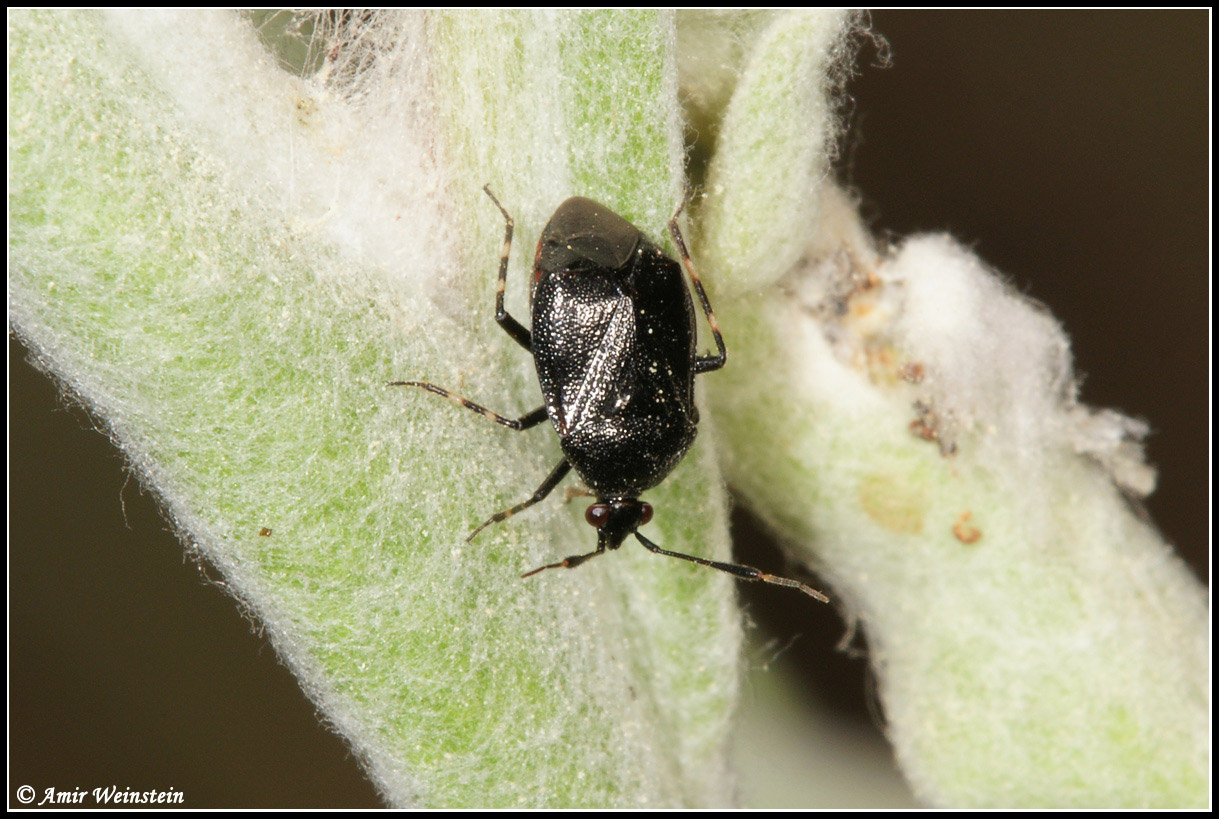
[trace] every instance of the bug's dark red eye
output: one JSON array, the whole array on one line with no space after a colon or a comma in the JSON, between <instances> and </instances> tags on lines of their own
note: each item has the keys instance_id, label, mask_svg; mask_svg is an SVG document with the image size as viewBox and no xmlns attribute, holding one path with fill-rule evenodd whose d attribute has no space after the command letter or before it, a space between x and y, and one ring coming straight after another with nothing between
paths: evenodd
<instances>
[{"instance_id":1,"label":"bug's dark red eye","mask_svg":"<svg viewBox=\"0 0 1219 819\"><path fill-rule=\"evenodd\" d=\"M607 504L593 504L587 508L585 515L586 520L592 527L599 528L605 523L609 516L610 508Z\"/></svg>"},{"instance_id":2,"label":"bug's dark red eye","mask_svg":"<svg viewBox=\"0 0 1219 819\"><path fill-rule=\"evenodd\" d=\"M653 516L653 507L647 503L642 503L642 509L640 523L642 525L649 523Z\"/></svg>"}]
</instances>

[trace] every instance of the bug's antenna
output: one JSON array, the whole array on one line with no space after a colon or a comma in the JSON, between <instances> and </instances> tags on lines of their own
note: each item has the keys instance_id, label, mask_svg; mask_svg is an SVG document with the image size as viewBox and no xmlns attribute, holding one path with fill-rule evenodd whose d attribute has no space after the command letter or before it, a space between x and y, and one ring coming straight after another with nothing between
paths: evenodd
<instances>
[{"instance_id":1,"label":"bug's antenna","mask_svg":"<svg viewBox=\"0 0 1219 819\"><path fill-rule=\"evenodd\" d=\"M663 549L650 541L636 531L635 536L646 548L655 553L686 560L720 570L746 580L763 582L797 589L822 602L829 603L829 598L821 592L795 580L765 573L753 567L743 565L713 561Z\"/></svg>"},{"instance_id":2,"label":"bug's antenna","mask_svg":"<svg viewBox=\"0 0 1219 819\"><path fill-rule=\"evenodd\" d=\"M586 554L570 556L561 561L543 566L532 570L521 575L522 579L530 577L548 569L561 568L574 568L589 559L603 553L605 550L604 544L599 544L598 548L594 551Z\"/></svg>"}]
</instances>

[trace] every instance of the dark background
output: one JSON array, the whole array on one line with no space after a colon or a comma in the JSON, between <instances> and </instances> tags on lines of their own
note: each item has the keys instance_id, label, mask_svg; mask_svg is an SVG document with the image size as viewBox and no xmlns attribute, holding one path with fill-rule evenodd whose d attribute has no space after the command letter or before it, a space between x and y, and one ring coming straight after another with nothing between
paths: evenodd
<instances>
[{"instance_id":1,"label":"dark background","mask_svg":"<svg viewBox=\"0 0 1219 819\"><path fill-rule=\"evenodd\" d=\"M1208 12L877 12L873 27L890 42L893 67L877 69L875 48L863 48L839 175L865 196L865 213L877 229L897 236L927 230L950 230L1029 295L1046 303L1071 335L1085 402L1120 409L1151 422L1150 457L1160 470L1159 488L1146 504L1152 517L1202 579L1209 578L1209 16ZM17 786L73 788L104 785L181 790L190 807L374 806L381 804L342 740L325 729L274 652L170 534L153 500L129 481L117 453L81 410L65 407L51 382L31 369L20 346L10 340L9 769L11 807ZM762 639L789 646L774 667L796 675L809 696L867 724L864 663L832 651L844 628L829 607L809 607L774 589L741 584L742 597ZM744 512L734 517L739 559L779 571L783 560Z\"/></svg>"}]
</instances>

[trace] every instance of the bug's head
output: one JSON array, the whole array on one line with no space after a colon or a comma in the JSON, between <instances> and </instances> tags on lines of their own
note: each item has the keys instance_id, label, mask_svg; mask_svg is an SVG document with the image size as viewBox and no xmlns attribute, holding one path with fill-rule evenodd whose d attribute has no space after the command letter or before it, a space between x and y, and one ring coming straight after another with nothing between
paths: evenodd
<instances>
[{"instance_id":1,"label":"bug's head","mask_svg":"<svg viewBox=\"0 0 1219 819\"><path fill-rule=\"evenodd\" d=\"M585 515L586 521L598 531L599 545L609 549L617 549L626 537L651 520L653 515L653 509L651 505L633 498L608 501L600 500L587 508Z\"/></svg>"}]
</instances>

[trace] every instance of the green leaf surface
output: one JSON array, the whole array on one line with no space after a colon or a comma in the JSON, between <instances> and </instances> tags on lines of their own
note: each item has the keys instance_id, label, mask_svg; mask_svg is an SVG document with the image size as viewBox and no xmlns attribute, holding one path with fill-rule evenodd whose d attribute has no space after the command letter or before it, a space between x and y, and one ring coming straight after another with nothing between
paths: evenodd
<instances>
[{"instance_id":1,"label":"green leaf surface","mask_svg":"<svg viewBox=\"0 0 1219 819\"><path fill-rule=\"evenodd\" d=\"M560 496L466 543L465 536L491 513L526 498L559 459L553 435L504 431L427 393L386 388L387 380L433 380L513 416L541 403L527 356L494 325L492 292L504 221L479 188L488 181L519 222L509 287L513 311L521 316L531 240L556 202L576 191L602 196L657 235L681 185L672 19L656 13L378 15L309 81L279 69L247 18L224 14L160 15L27 12L10 16L10 321L45 366L97 413L189 542L215 564L326 715L348 738L390 803L454 807L724 805L732 798L724 744L737 685L739 627L728 578L634 549L522 582L521 571L592 547L592 533ZM727 555L726 516L708 429L678 472L649 498L659 512L648 534L662 544L701 554Z\"/></svg>"}]
</instances>

